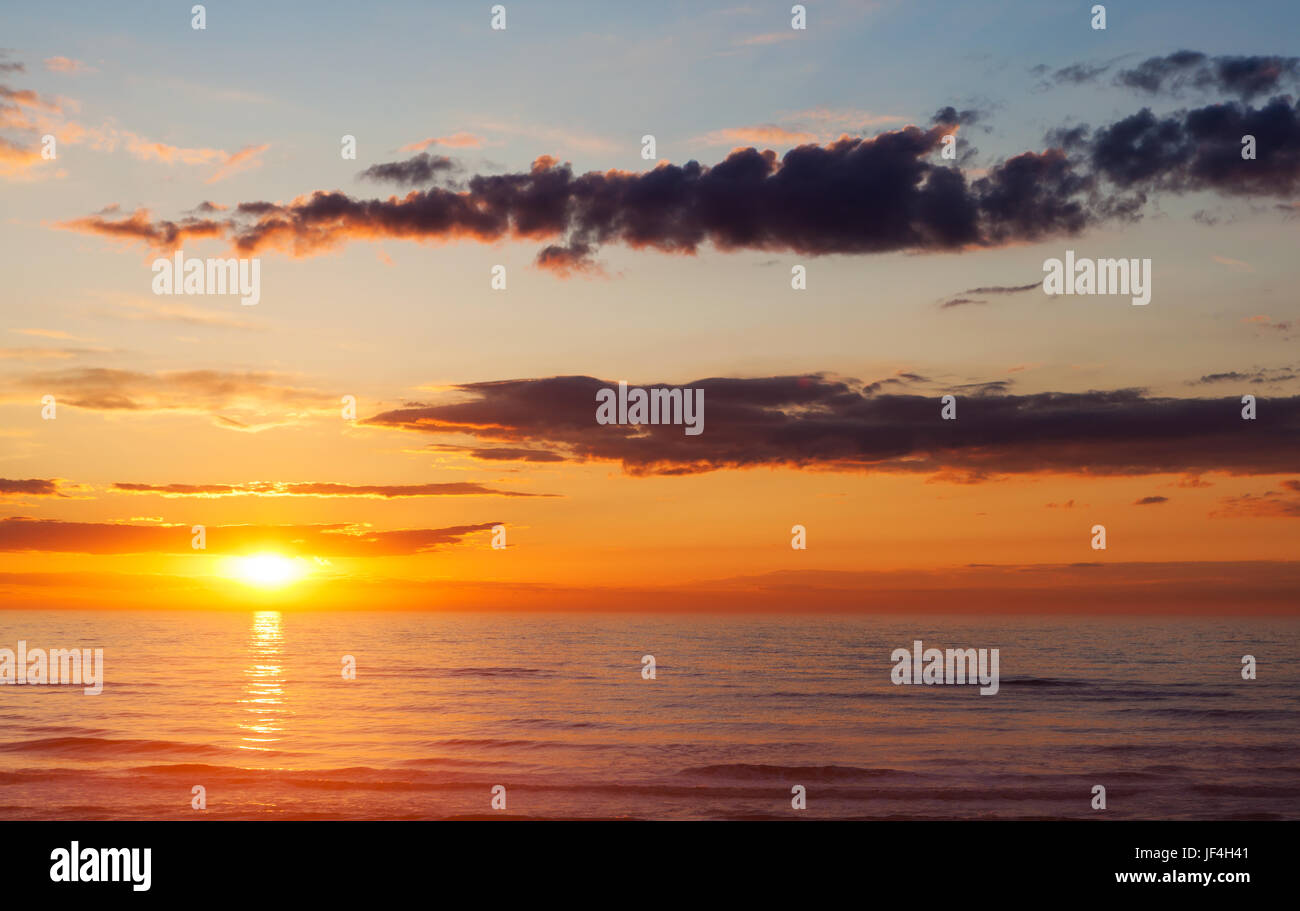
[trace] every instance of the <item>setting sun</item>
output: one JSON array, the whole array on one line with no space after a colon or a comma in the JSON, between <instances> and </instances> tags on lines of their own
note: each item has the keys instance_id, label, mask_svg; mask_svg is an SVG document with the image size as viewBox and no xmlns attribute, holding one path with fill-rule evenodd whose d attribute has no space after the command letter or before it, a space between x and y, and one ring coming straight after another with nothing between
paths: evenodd
<instances>
[{"instance_id":1,"label":"setting sun","mask_svg":"<svg viewBox=\"0 0 1300 911\"><path fill-rule=\"evenodd\" d=\"M234 575L248 583L265 587L277 587L296 580L304 574L297 560L270 553L265 553L239 558L235 561Z\"/></svg>"}]
</instances>

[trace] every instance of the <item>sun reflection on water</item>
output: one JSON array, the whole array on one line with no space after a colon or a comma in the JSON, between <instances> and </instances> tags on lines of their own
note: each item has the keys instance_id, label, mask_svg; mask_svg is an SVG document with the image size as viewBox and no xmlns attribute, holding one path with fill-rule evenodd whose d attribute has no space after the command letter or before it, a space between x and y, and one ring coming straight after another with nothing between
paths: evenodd
<instances>
[{"instance_id":1,"label":"sun reflection on water","mask_svg":"<svg viewBox=\"0 0 1300 911\"><path fill-rule=\"evenodd\" d=\"M253 614L248 650L249 664L243 669L246 680L244 696L238 701L243 708L243 719L237 724L242 734L240 748L252 751L269 751L282 740L283 724L287 713L284 703L284 687L282 656L283 647L282 618L280 611L258 611Z\"/></svg>"}]
</instances>

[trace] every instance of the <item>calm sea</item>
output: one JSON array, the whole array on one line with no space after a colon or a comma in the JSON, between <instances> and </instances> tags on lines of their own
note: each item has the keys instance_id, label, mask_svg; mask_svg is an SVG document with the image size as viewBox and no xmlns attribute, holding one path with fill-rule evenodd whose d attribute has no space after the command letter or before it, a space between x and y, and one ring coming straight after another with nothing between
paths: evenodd
<instances>
[{"instance_id":1,"label":"calm sea","mask_svg":"<svg viewBox=\"0 0 1300 911\"><path fill-rule=\"evenodd\" d=\"M71 686L0 686L0 819L191 819L192 787L206 788L206 818L439 818L467 816L685 818L1300 818L1300 623L1265 619L964 619L798 616L721 617L408 613L0 611L0 647L103 647L107 683L98 697ZM930 647L1000 648L1001 692L987 697L971 686L892 686L890 653L918 638ZM1258 680L1241 679L1241 656L1258 660ZM807 810L791 809L791 786L806 787ZM655 656L657 680L642 679L642 655ZM1106 787L1106 811L1091 810L1092 788ZM489 806L494 785L506 787L506 810ZM345 654L356 660L356 680L340 675Z\"/></svg>"}]
</instances>

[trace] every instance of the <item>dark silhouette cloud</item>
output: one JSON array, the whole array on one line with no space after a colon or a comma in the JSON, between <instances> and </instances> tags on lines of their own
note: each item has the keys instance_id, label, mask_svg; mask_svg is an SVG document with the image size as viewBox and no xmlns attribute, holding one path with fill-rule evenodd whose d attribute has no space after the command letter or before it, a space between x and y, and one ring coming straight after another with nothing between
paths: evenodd
<instances>
[{"instance_id":1,"label":"dark silhouette cloud","mask_svg":"<svg viewBox=\"0 0 1300 911\"><path fill-rule=\"evenodd\" d=\"M1243 101L1283 91L1300 81L1300 58L1264 55L1244 56L1210 56L1204 53L1185 49L1162 56L1151 57L1132 67L1116 71L1113 81L1115 85L1148 94L1176 95L1188 89L1232 95ZM1049 72L1049 67L1041 64L1030 71L1045 78L1043 86L1051 83L1073 85L1092 84L1118 64L1118 58L1104 63L1075 63Z\"/></svg>"},{"instance_id":2,"label":"dark silhouette cloud","mask_svg":"<svg viewBox=\"0 0 1300 911\"><path fill-rule=\"evenodd\" d=\"M1151 57L1131 69L1119 71L1116 76L1116 84L1148 93L1176 93L1186 88L1217 91L1236 96L1245 101L1284 89L1287 85L1300 80L1300 58L1273 56L1222 56L1210 57L1200 52L1182 50L1163 57Z\"/></svg>"},{"instance_id":3,"label":"dark silhouette cloud","mask_svg":"<svg viewBox=\"0 0 1300 911\"><path fill-rule=\"evenodd\" d=\"M738 148L715 166L665 164L643 173L611 171L580 174L548 157L539 158L527 173L470 177L465 190L434 187L387 199L355 199L343 193L319 191L289 203L245 202L227 220L150 221L143 209L122 220L96 215L63 223L61 227L167 247L191 236L226 235L243 256L274 248L308 256L356 239L469 240L487 243L507 238L551 239L538 256L538 265L563 273L591 270L598 246L611 243L689 254L708 242L723 250L783 250L810 254L861 253L991 246L1080 230L1089 220L1088 209L1077 196L1090 186L1090 178L1076 174L1061 151L1027 152L989 168L986 175L969 184L960 169L931 162L944 130L910 127L866 139L845 137L826 146L806 145L789 150L779 161L774 152Z\"/></svg>"},{"instance_id":4,"label":"dark silhouette cloud","mask_svg":"<svg viewBox=\"0 0 1300 911\"><path fill-rule=\"evenodd\" d=\"M20 495L39 496L64 496L59 492L59 479L8 479L0 478L0 496Z\"/></svg>"},{"instance_id":5,"label":"dark silhouette cloud","mask_svg":"<svg viewBox=\"0 0 1300 911\"><path fill-rule=\"evenodd\" d=\"M431 183L436 178L454 173L460 170L460 166L447 156L435 156L426 152L414 156L408 160L373 165L363 171L357 176L361 179L395 183L399 185L415 185Z\"/></svg>"},{"instance_id":6,"label":"dark silhouette cloud","mask_svg":"<svg viewBox=\"0 0 1300 911\"><path fill-rule=\"evenodd\" d=\"M980 122L983 118L983 112L973 109L967 109L959 111L950 105L939 109L931 119L932 125L954 125L969 126Z\"/></svg>"},{"instance_id":7,"label":"dark silhouette cloud","mask_svg":"<svg viewBox=\"0 0 1300 911\"><path fill-rule=\"evenodd\" d=\"M952 388L958 396L958 420L941 421L938 395L876 394L886 381L869 385L815 375L744 379L707 378L682 386L704 390L704 431L689 437L676 425L598 425L595 420L596 390L618 384L582 375L468 384L457 387L467 400L441 404L419 404L374 415L363 423L421 432L469 434L487 443L542 445L575 461L616 461L632 474L688 474L722 469L777 465L842 471L983 472L990 476L1019 473L1054 472L1094 475L1134 475L1220 471L1244 475L1291 472L1300 435L1300 397L1270 398L1255 422L1242 422L1238 398L1156 398L1134 390L1007 395L1005 381Z\"/></svg>"},{"instance_id":8,"label":"dark silhouette cloud","mask_svg":"<svg viewBox=\"0 0 1300 911\"><path fill-rule=\"evenodd\" d=\"M477 447L434 444L428 448L435 451L465 454L475 459L486 461L518 461L540 463L567 461L563 454L542 449L510 447Z\"/></svg>"},{"instance_id":9,"label":"dark silhouette cloud","mask_svg":"<svg viewBox=\"0 0 1300 911\"><path fill-rule=\"evenodd\" d=\"M1187 381L1187 385L1208 385L1229 382L1240 384L1248 383L1257 385L1282 382L1296 378L1297 374L1291 368L1283 367L1281 368L1267 368L1255 369L1249 372L1237 371L1229 371L1203 375L1198 380Z\"/></svg>"},{"instance_id":10,"label":"dark silhouette cloud","mask_svg":"<svg viewBox=\"0 0 1300 911\"><path fill-rule=\"evenodd\" d=\"M988 304L985 300L969 297L965 295L1004 295L1020 293L1041 288L1042 282L1035 282L1024 285L1016 286L987 286L968 289L959 293L959 296L949 299L940 304L940 309L948 309L968 305L979 305Z\"/></svg>"},{"instance_id":11,"label":"dark silhouette cloud","mask_svg":"<svg viewBox=\"0 0 1300 911\"><path fill-rule=\"evenodd\" d=\"M207 526L205 554L251 554L270 548L281 554L296 556L393 556L435 551L460 542L469 535L490 530L497 522L432 529L410 529L379 531L356 525ZM0 518L0 552L51 552L105 554L151 553L193 553L190 525L141 525L65 521L20 517Z\"/></svg>"},{"instance_id":12,"label":"dark silhouette cloud","mask_svg":"<svg viewBox=\"0 0 1300 911\"><path fill-rule=\"evenodd\" d=\"M1222 194L1290 199L1300 186L1300 108L1279 96L1258 109L1237 101L1159 116L1146 109L1094 131L1078 125L1048 134L1053 146L1041 152L1027 151L994 164L972 181L957 163L945 164L937 154L949 125L904 128L863 138L845 136L826 145L806 144L783 154L741 147L713 166L663 163L647 172L597 171L579 174L548 156L539 157L527 172L471 176L462 187L433 186L385 199L354 198L340 191L318 191L286 203L244 202L217 218L153 221L144 209L125 217L108 212L62 223L61 227L169 248L190 238L225 236L241 256L277 249L298 256L318 254L356 240L404 239L428 242L534 240L542 243L536 264L562 275L600 271L594 257L607 243L691 255L707 244L719 250L784 251L810 255L959 250L1071 236L1100 221L1138 218L1151 194L1214 191ZM427 152L406 162L378 165L362 174L415 182L439 170ZM1257 159L1242 159L1242 136L1255 136ZM974 113L952 111L961 120Z\"/></svg>"},{"instance_id":13,"label":"dark silhouette cloud","mask_svg":"<svg viewBox=\"0 0 1300 911\"><path fill-rule=\"evenodd\" d=\"M1158 118L1149 108L1097 131L1088 143L1088 156L1095 171L1121 188L1148 191L1184 192L1210 190L1229 195L1290 197L1300 186L1300 105L1293 106L1286 98L1276 98L1259 109L1235 102L1213 105ZM1256 160L1242 159L1242 138L1247 135L1256 137Z\"/></svg>"}]
</instances>

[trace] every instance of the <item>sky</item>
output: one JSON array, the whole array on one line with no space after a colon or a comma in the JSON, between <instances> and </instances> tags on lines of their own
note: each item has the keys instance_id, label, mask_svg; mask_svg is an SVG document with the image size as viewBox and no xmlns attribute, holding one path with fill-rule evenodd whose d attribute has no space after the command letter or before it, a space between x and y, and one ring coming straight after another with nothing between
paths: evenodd
<instances>
[{"instance_id":1,"label":"sky","mask_svg":"<svg viewBox=\"0 0 1300 911\"><path fill-rule=\"evenodd\" d=\"M9 606L834 610L1294 612L1300 488L1295 257L1300 199L1300 66L1283 36L1300 33L1300 8L1286 2L1108 4L1106 29L1093 29L1091 3L808 3L805 29L791 29L791 4L517 3L494 30L490 4L207 3L205 29L192 29L190 4L133 3L76 10L6 4L0 64L0 240L6 280L0 311L0 590ZM705 431L597 424L594 391L620 382L704 389ZM1151 260L1152 301L1045 294L1043 262L1066 254ZM153 294L153 261L175 253L259 260L261 298ZM957 420L940 420L941 396L956 396ZM1244 394L1257 396L1257 419L1240 419ZM1238 155L1245 132L1257 137L1256 159Z\"/></svg>"}]
</instances>

